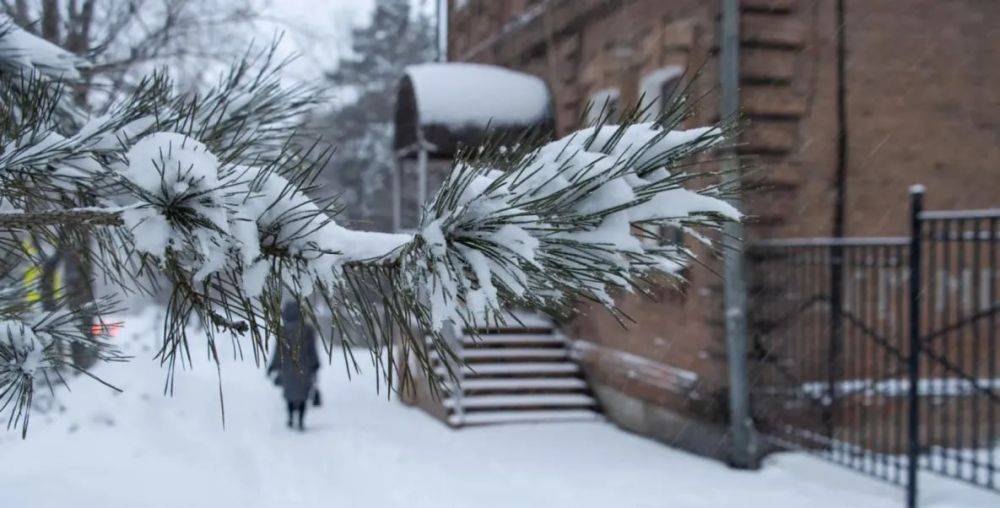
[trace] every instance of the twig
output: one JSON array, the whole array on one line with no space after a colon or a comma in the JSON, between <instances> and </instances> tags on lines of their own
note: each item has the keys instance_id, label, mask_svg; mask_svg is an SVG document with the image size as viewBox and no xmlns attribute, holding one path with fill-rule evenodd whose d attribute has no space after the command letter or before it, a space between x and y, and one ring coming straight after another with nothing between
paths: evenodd
<instances>
[{"instance_id":1,"label":"twig","mask_svg":"<svg viewBox=\"0 0 1000 508\"><path fill-rule=\"evenodd\" d=\"M8 211L0 212L0 228L7 229L25 229L48 226L85 225L98 225L119 227L124 225L121 215L125 208L74 208L70 209L41 212Z\"/></svg>"}]
</instances>

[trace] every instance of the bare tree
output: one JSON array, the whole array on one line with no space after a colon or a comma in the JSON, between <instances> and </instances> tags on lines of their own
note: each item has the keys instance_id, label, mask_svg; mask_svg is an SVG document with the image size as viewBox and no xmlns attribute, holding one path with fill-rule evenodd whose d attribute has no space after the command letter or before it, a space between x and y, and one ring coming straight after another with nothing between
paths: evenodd
<instances>
[{"instance_id":1,"label":"bare tree","mask_svg":"<svg viewBox=\"0 0 1000 508\"><path fill-rule=\"evenodd\" d=\"M224 68L245 49L254 32L250 28L265 5L265 0L0 0L0 9L24 29L90 61L91 65L81 69L81 79L73 85L73 99L81 107L104 112L114 99L133 89L141 79L157 66L169 65L180 87L191 87L201 83L205 77Z\"/></svg>"}]
</instances>

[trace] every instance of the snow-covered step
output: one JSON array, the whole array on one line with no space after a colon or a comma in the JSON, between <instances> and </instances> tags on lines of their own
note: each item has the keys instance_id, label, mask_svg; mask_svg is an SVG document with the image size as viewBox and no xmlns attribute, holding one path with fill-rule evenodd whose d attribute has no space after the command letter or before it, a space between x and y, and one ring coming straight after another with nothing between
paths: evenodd
<instances>
[{"instance_id":1,"label":"snow-covered step","mask_svg":"<svg viewBox=\"0 0 1000 508\"><path fill-rule=\"evenodd\" d=\"M529 422L588 420L601 419L599 404L593 397L578 365L572 360L566 338L556 330L554 323L545 316L515 311L517 319L509 319L502 325L487 323L466 329L456 352L458 363L451 365L459 379L451 380L442 358L435 352L429 353L435 374L445 382L450 396L440 401L447 415L447 422L453 426Z\"/></svg>"},{"instance_id":2,"label":"snow-covered step","mask_svg":"<svg viewBox=\"0 0 1000 508\"><path fill-rule=\"evenodd\" d=\"M576 394L518 394L516 395L489 395L467 396L461 399L462 408L468 409L489 408L540 407L590 407L596 405L594 399L588 395ZM456 403L456 399L449 399L443 400L445 407L452 408Z\"/></svg>"},{"instance_id":3,"label":"snow-covered step","mask_svg":"<svg viewBox=\"0 0 1000 508\"><path fill-rule=\"evenodd\" d=\"M453 415L449 417L449 422L453 425L471 425L501 423L567 422L568 421L593 421L602 419L601 415L593 411L587 410L563 410L502 411L478 412L461 415Z\"/></svg>"},{"instance_id":4,"label":"snow-covered step","mask_svg":"<svg viewBox=\"0 0 1000 508\"><path fill-rule=\"evenodd\" d=\"M570 377L562 378L509 378L487 379L467 379L462 382L462 387L466 390L553 390L586 389L587 385L583 379Z\"/></svg>"},{"instance_id":5,"label":"snow-covered step","mask_svg":"<svg viewBox=\"0 0 1000 508\"><path fill-rule=\"evenodd\" d=\"M521 312L514 312L504 318L504 324L498 324L492 321L485 321L473 323L474 328L487 329L517 329L521 328L538 329L550 329L554 327L553 321L546 316L538 314Z\"/></svg>"},{"instance_id":6,"label":"snow-covered step","mask_svg":"<svg viewBox=\"0 0 1000 508\"><path fill-rule=\"evenodd\" d=\"M551 334L517 334L506 333L502 334L485 334L475 338L471 336L464 337L463 343L466 347L483 346L499 346L515 344L520 345L539 345L558 344L565 345L566 341L562 336Z\"/></svg>"},{"instance_id":7,"label":"snow-covered step","mask_svg":"<svg viewBox=\"0 0 1000 508\"><path fill-rule=\"evenodd\" d=\"M482 348L466 349L459 354L464 360L504 360L509 361L516 358L521 359L542 359L563 360L569 358L569 353L566 347L512 347L510 348ZM440 354L436 351L431 351L428 356L433 360L440 359Z\"/></svg>"},{"instance_id":8,"label":"snow-covered step","mask_svg":"<svg viewBox=\"0 0 1000 508\"><path fill-rule=\"evenodd\" d=\"M494 348L492 349L474 349L466 350L462 353L462 357L466 360L485 360L489 359L496 360L511 359L515 358L522 359L547 359L560 360L568 358L568 351L564 348Z\"/></svg>"},{"instance_id":9,"label":"snow-covered step","mask_svg":"<svg viewBox=\"0 0 1000 508\"><path fill-rule=\"evenodd\" d=\"M542 375L559 374L574 374L579 372L579 368L575 363L567 362L527 362L523 363L487 363L464 367L462 372L468 375L515 375L538 374ZM440 376L445 376L449 373L443 366L435 367L435 373Z\"/></svg>"}]
</instances>

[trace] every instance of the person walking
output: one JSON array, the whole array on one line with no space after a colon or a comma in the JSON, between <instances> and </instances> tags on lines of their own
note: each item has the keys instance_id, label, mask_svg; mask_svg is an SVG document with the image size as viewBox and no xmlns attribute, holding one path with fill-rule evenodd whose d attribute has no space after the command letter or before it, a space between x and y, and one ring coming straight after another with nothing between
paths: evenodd
<instances>
[{"instance_id":1,"label":"person walking","mask_svg":"<svg viewBox=\"0 0 1000 508\"><path fill-rule=\"evenodd\" d=\"M311 395L317 402L319 394L315 387L316 375L320 365L316 345L315 330L304 321L298 303L293 301L285 304L282 310L282 324L277 345L268 369L268 374L275 374L274 383L282 387L287 406L288 415L287 426L293 429L297 415L297 428L304 431L304 419L307 403Z\"/></svg>"}]
</instances>

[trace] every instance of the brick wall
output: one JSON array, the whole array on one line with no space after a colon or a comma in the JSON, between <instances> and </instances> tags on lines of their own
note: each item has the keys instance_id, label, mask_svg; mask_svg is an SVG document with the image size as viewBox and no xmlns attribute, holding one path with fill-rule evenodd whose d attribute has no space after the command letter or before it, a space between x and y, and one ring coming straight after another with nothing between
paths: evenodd
<instances>
[{"instance_id":1,"label":"brick wall","mask_svg":"<svg viewBox=\"0 0 1000 508\"><path fill-rule=\"evenodd\" d=\"M917 0L846 0L848 136L846 232L850 235L904 234L907 186L918 181L928 185L929 208L1000 207L1000 133L997 123L1000 77L992 60L1000 51L1000 2ZM703 71L692 92L702 97L692 124L703 124L717 119L717 2L690 0L468 0L460 10L452 1L450 59L491 63L532 73L546 79L553 91L559 134L574 130L589 96L599 90L617 86L623 103L636 100L641 76L670 64ZM762 170L747 177L746 211L753 217L747 226L748 239L831 235L837 155L836 1L828 0L743 0L741 26L741 100L747 123L740 151ZM629 428L654 435L652 408L666 408L682 416L708 422L724 420L725 371L719 262L703 252L705 264L690 267L687 284L657 290L654 299L625 294L617 296L621 309L635 320L627 330L601 309L583 306L580 317L565 327L572 336L597 345L584 360L593 381L626 398L648 416L620 415ZM697 375L697 382L681 394L631 376L610 351L621 351Z\"/></svg>"}]
</instances>

